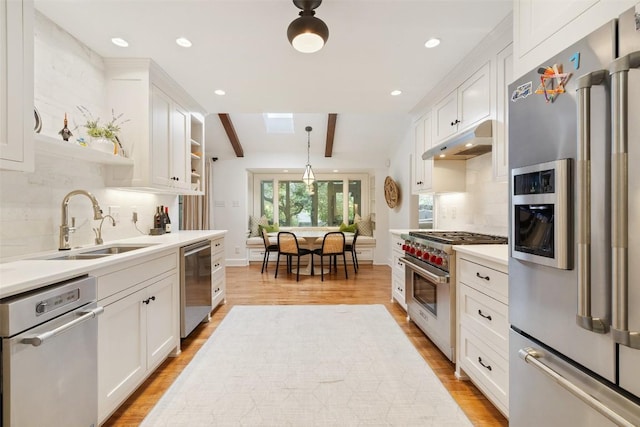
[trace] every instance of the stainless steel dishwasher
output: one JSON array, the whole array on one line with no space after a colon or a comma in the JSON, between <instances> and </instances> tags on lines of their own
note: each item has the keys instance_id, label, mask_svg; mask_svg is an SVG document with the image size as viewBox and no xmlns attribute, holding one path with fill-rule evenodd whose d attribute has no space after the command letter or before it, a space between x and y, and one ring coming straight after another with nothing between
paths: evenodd
<instances>
[{"instance_id":1,"label":"stainless steel dishwasher","mask_svg":"<svg viewBox=\"0 0 640 427\"><path fill-rule=\"evenodd\" d=\"M0 300L0 353L1 393L0 418L2 427L59 425L63 426L97 426L97 316L103 312L103 308L96 305L97 290L95 277L84 276L26 293Z\"/></svg>"},{"instance_id":2,"label":"stainless steel dishwasher","mask_svg":"<svg viewBox=\"0 0 640 427\"><path fill-rule=\"evenodd\" d=\"M187 337L199 323L209 319L212 308L211 256L211 242L207 240L195 243L181 248L181 279L180 283L181 293L181 308L180 312L181 320L181 338Z\"/></svg>"}]
</instances>

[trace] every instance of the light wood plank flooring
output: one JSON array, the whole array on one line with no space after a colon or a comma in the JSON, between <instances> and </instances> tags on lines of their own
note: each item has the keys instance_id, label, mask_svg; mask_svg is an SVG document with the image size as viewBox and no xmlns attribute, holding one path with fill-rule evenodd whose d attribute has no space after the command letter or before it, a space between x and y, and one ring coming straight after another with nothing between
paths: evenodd
<instances>
[{"instance_id":1,"label":"light wood plank flooring","mask_svg":"<svg viewBox=\"0 0 640 427\"><path fill-rule=\"evenodd\" d=\"M322 283L319 276L301 276L300 281L295 282L295 274L286 274L286 268L281 266L278 278L274 279L274 266L269 266L268 273L260 274L260 264L244 267L230 267L226 268L227 290L226 303L213 312L211 322L201 325L186 339L182 341L182 353L177 357L167 359L152 375L113 415L105 425L110 426L134 426L138 425L218 326L224 317L234 305L341 304L384 304L419 352L434 371L475 426L507 426L508 422L478 390L471 382L457 380L454 376L454 366L412 322L407 322L404 310L390 299L390 285L391 269L386 266L361 265L358 274L353 274L353 269L349 265L349 278L345 280L344 271L340 267L337 274L333 272Z\"/></svg>"}]
</instances>

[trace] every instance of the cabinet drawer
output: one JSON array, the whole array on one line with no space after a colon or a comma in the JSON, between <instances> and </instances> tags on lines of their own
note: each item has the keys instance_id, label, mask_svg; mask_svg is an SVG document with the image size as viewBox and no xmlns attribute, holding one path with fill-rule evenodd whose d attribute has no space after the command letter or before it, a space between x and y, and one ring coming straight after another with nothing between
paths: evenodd
<instances>
[{"instance_id":1,"label":"cabinet drawer","mask_svg":"<svg viewBox=\"0 0 640 427\"><path fill-rule=\"evenodd\" d=\"M405 282L403 277L401 280L394 276L392 279L392 297L406 310L406 306Z\"/></svg>"},{"instance_id":2,"label":"cabinet drawer","mask_svg":"<svg viewBox=\"0 0 640 427\"><path fill-rule=\"evenodd\" d=\"M508 305L508 275L500 271L492 269L482 265L464 259L460 259L460 263L458 267L459 281L476 289Z\"/></svg>"},{"instance_id":3,"label":"cabinet drawer","mask_svg":"<svg viewBox=\"0 0 640 427\"><path fill-rule=\"evenodd\" d=\"M224 251L224 240L223 238L219 238L211 241L212 245L212 254L223 253Z\"/></svg>"},{"instance_id":4,"label":"cabinet drawer","mask_svg":"<svg viewBox=\"0 0 640 427\"><path fill-rule=\"evenodd\" d=\"M401 253L403 253L403 251L402 247L404 243L404 238L403 240L400 236L394 235L392 235L392 251L397 251Z\"/></svg>"},{"instance_id":5,"label":"cabinet drawer","mask_svg":"<svg viewBox=\"0 0 640 427\"><path fill-rule=\"evenodd\" d=\"M460 324L474 331L480 339L495 348L498 352L506 357L508 353L508 335L509 331L508 312L508 307L504 304L486 295L481 293L466 285L462 284L458 289L459 313Z\"/></svg>"},{"instance_id":6,"label":"cabinet drawer","mask_svg":"<svg viewBox=\"0 0 640 427\"><path fill-rule=\"evenodd\" d=\"M98 292L97 298L100 300L114 294L124 290L131 286L145 281L171 270L177 269L178 265L178 256L176 251L156 258L147 258L137 259L127 263L129 266L120 269L116 271L102 273L96 271Z\"/></svg>"},{"instance_id":7,"label":"cabinet drawer","mask_svg":"<svg viewBox=\"0 0 640 427\"><path fill-rule=\"evenodd\" d=\"M368 260L373 260L373 259L374 253L373 255L374 249L372 248L359 248L356 242L356 254L358 261L365 260L370 261Z\"/></svg>"},{"instance_id":8,"label":"cabinet drawer","mask_svg":"<svg viewBox=\"0 0 640 427\"><path fill-rule=\"evenodd\" d=\"M458 357L458 362L466 373L476 385L492 402L501 411L508 416L509 373L509 368L508 359L504 358L490 348L465 327L460 327L460 345Z\"/></svg>"},{"instance_id":9,"label":"cabinet drawer","mask_svg":"<svg viewBox=\"0 0 640 427\"><path fill-rule=\"evenodd\" d=\"M404 281L405 275L405 264L402 258L405 254L400 254L394 251L392 254L393 261L392 268L392 272L395 277Z\"/></svg>"}]
</instances>

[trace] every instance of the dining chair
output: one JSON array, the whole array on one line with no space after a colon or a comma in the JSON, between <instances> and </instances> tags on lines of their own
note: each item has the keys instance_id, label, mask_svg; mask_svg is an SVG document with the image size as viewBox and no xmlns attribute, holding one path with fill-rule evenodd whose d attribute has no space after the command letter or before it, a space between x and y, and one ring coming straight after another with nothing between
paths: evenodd
<instances>
[{"instance_id":1,"label":"dining chair","mask_svg":"<svg viewBox=\"0 0 640 427\"><path fill-rule=\"evenodd\" d=\"M265 249L262 266L261 273L264 273L264 271L268 271L268 262L270 253L278 253L278 247L277 243L271 243L266 229L261 226L260 227L263 241Z\"/></svg>"},{"instance_id":2,"label":"dining chair","mask_svg":"<svg viewBox=\"0 0 640 427\"><path fill-rule=\"evenodd\" d=\"M337 273L337 256L342 254L345 271L345 277L348 278L345 251L345 237L343 232L338 231L336 232L330 232L325 235L321 247L313 251L313 253L319 255L321 259L321 281L324 281L324 263L323 261L325 256L329 256L329 269L331 269L332 259L333 258Z\"/></svg>"},{"instance_id":3,"label":"dining chair","mask_svg":"<svg viewBox=\"0 0 640 427\"><path fill-rule=\"evenodd\" d=\"M282 231L278 233L278 254L276 266L275 278L277 278L280 258L281 255L285 255L288 257L287 270L289 273L291 270L292 259L289 263L289 259L294 256L297 257L297 262L296 281L299 281L300 263L300 257L309 254L311 255L311 265L313 265L313 251L305 248L300 248L298 241L294 233Z\"/></svg>"},{"instance_id":4,"label":"dining chair","mask_svg":"<svg viewBox=\"0 0 640 427\"><path fill-rule=\"evenodd\" d=\"M351 252L352 259L355 273L359 272L358 271L359 266L357 258L356 248L356 244L357 238L359 233L357 229L356 229L351 242L346 242L345 248L345 252Z\"/></svg>"}]
</instances>

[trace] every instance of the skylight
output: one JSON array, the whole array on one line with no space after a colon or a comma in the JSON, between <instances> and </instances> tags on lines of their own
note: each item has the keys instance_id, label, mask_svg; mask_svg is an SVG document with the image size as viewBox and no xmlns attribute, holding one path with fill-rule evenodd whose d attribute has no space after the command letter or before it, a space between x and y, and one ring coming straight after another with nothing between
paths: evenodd
<instances>
[{"instance_id":1,"label":"skylight","mask_svg":"<svg viewBox=\"0 0 640 427\"><path fill-rule=\"evenodd\" d=\"M270 134L294 134L293 121L293 113L264 113L263 115L265 124L266 132Z\"/></svg>"}]
</instances>

